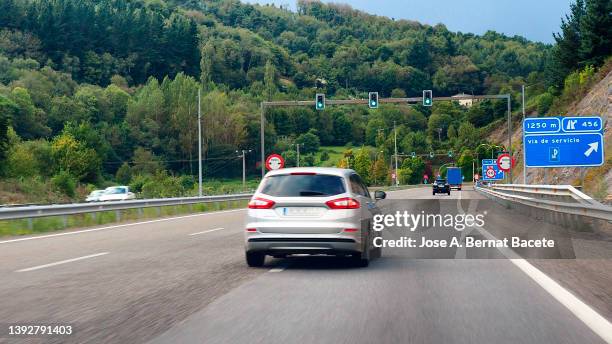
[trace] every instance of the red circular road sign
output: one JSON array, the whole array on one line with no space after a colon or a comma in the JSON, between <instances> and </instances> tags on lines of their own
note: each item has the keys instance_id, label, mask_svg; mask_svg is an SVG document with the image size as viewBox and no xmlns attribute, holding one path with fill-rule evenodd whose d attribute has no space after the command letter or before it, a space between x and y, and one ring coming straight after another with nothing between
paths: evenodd
<instances>
[{"instance_id":1,"label":"red circular road sign","mask_svg":"<svg viewBox=\"0 0 612 344\"><path fill-rule=\"evenodd\" d=\"M266 159L265 164L267 169L270 170L275 170L282 169L284 166L285 162L282 156L277 154L270 154Z\"/></svg>"},{"instance_id":2,"label":"red circular road sign","mask_svg":"<svg viewBox=\"0 0 612 344\"><path fill-rule=\"evenodd\" d=\"M496 173L492 166L489 166L486 171L485 173L488 178L491 179L495 178L496 174Z\"/></svg>"},{"instance_id":3,"label":"red circular road sign","mask_svg":"<svg viewBox=\"0 0 612 344\"><path fill-rule=\"evenodd\" d=\"M499 169L505 172L507 172L511 170L515 163L514 158L509 155L511 154L506 153L499 155L499 156L497 160L497 165Z\"/></svg>"},{"instance_id":4,"label":"red circular road sign","mask_svg":"<svg viewBox=\"0 0 612 344\"><path fill-rule=\"evenodd\" d=\"M424 174L423 179L428 180L429 178L430 177L426 174Z\"/></svg>"},{"instance_id":5,"label":"red circular road sign","mask_svg":"<svg viewBox=\"0 0 612 344\"><path fill-rule=\"evenodd\" d=\"M474 174L474 180L479 180L480 177L479 174Z\"/></svg>"}]
</instances>

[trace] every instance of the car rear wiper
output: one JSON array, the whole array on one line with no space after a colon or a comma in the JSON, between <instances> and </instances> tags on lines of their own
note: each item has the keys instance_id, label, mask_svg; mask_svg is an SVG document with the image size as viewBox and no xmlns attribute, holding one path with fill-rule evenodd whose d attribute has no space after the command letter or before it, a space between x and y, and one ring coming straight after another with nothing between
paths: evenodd
<instances>
[{"instance_id":1,"label":"car rear wiper","mask_svg":"<svg viewBox=\"0 0 612 344\"><path fill-rule=\"evenodd\" d=\"M304 191L300 191L300 196L324 196L328 194L321 192L317 191L313 191L305 190Z\"/></svg>"}]
</instances>

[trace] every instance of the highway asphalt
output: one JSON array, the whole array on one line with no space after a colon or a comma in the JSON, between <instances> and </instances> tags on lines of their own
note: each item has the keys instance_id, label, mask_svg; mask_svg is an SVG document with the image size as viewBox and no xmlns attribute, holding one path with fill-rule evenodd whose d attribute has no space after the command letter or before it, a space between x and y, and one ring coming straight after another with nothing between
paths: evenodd
<instances>
[{"instance_id":1,"label":"highway asphalt","mask_svg":"<svg viewBox=\"0 0 612 344\"><path fill-rule=\"evenodd\" d=\"M509 260L496 249L475 252L492 259L426 259L407 249L384 250L382 258L372 262L368 268L355 268L344 259L324 257L296 257L284 259L268 259L265 268L247 268L244 261L242 232L245 210L236 210L109 227L94 231L75 231L28 238L1 238L0 246L0 325L6 327L10 324L72 324L75 332L69 336L13 338L0 329L0 343L360 343L605 343L599 331L608 329L612 305L612 287L601 282L602 276L590 276L594 281L584 283L588 290L581 289L579 284L565 283L562 275L557 273L559 285L543 283L541 276L522 265L523 259ZM485 201L472 190L454 191L451 196L432 196L429 187L392 192L381 205L386 211L401 209L407 200L431 212L456 212L471 200ZM499 218L495 228L486 228L486 234L499 236L499 228L506 226L520 228L535 226L530 218ZM610 259L593 260L607 270ZM385 238L394 239L398 233L385 232ZM574 278L586 270L574 268ZM584 304L570 298L577 294ZM573 286L569 297L562 292ZM558 271L560 263L549 267Z\"/></svg>"}]
</instances>

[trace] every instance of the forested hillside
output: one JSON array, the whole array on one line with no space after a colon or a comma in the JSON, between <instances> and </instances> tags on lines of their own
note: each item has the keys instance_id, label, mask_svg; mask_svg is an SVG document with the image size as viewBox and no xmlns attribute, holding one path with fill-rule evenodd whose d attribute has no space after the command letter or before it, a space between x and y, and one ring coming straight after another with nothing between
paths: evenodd
<instances>
[{"instance_id":1,"label":"forested hillside","mask_svg":"<svg viewBox=\"0 0 612 344\"><path fill-rule=\"evenodd\" d=\"M609 1L593 0L575 5L584 11L583 36L593 42L591 49L585 42L577 61L562 56L570 50L571 22L564 22L558 45L552 46L490 32L481 36L448 31L443 25L429 26L413 22L370 15L343 5L327 5L314 1L299 1L297 13L277 7L252 5L230 0L187 1L162 0L3 0L0 4L0 178L1 201L22 193L48 200L75 196L75 192L115 182L129 184L146 195L159 196L191 193L197 166L197 90L201 87L206 178L240 176L241 166L236 149L254 149L247 159L250 173L255 174L259 143L259 102L268 99L313 99L316 92L326 93L329 98L366 97L368 91L378 91L383 96L418 96L423 89L434 89L434 95L512 93L515 110L521 83L533 85L528 91L534 109L546 114L563 88L563 78L577 68L601 65L611 46L601 36L610 33L601 28L609 18L597 16L597 10L609 11ZM433 107L384 106L374 111L361 107L329 107L324 111L305 108L268 111L266 138L268 152L283 153L290 163L294 160L293 143L304 143L305 164L324 164L325 157L319 146L376 147L356 152L364 160L362 175L379 174L378 180L389 178L386 169L392 153L392 122L397 122L400 152L454 151L452 158L471 168L473 152L496 121L505 115L506 104L485 101L468 108L455 103L435 103ZM403 171L407 182L422 172L425 161L412 166L408 162ZM352 161L352 151L347 151L347 161Z\"/></svg>"}]
</instances>

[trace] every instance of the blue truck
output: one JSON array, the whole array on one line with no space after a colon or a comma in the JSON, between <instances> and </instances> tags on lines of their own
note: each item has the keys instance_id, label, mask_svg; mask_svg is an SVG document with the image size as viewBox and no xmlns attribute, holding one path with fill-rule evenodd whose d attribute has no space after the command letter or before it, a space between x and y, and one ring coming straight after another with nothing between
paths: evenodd
<instances>
[{"instance_id":1,"label":"blue truck","mask_svg":"<svg viewBox=\"0 0 612 344\"><path fill-rule=\"evenodd\" d=\"M447 181L450 186L451 189L454 188L458 190L462 190L462 185L463 179L462 172L460 167L448 167L447 170L446 177Z\"/></svg>"}]
</instances>

